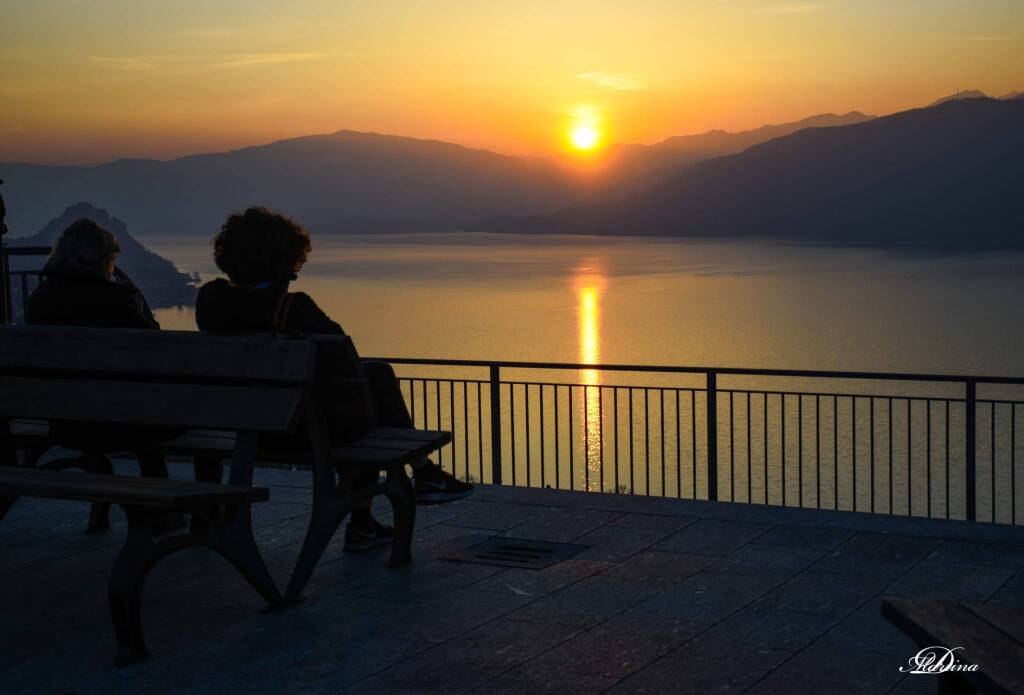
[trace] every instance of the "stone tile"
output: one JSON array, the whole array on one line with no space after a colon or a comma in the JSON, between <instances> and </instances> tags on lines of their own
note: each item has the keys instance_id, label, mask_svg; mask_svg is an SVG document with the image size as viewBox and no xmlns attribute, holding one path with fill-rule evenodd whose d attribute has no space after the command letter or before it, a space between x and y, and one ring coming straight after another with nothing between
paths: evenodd
<instances>
[{"instance_id":1,"label":"stone tile","mask_svg":"<svg viewBox=\"0 0 1024 695\"><path fill-rule=\"evenodd\" d=\"M670 530L637 528L610 526L604 526L577 538L572 542L591 546L576 556L578 559L607 562L621 562L643 550L648 548L672 533Z\"/></svg>"},{"instance_id":2,"label":"stone tile","mask_svg":"<svg viewBox=\"0 0 1024 695\"><path fill-rule=\"evenodd\" d=\"M602 573L602 578L606 580L633 584L650 585L655 587L666 588L678 583L700 571L716 559L712 556L650 551L644 551L631 557L628 561L613 565Z\"/></svg>"},{"instance_id":3,"label":"stone tile","mask_svg":"<svg viewBox=\"0 0 1024 695\"><path fill-rule=\"evenodd\" d=\"M1024 546L1016 546L966 542L960 541L945 541L928 556L929 560L967 564L973 564L1018 569L1024 566Z\"/></svg>"},{"instance_id":4,"label":"stone tile","mask_svg":"<svg viewBox=\"0 0 1024 695\"><path fill-rule=\"evenodd\" d=\"M514 595L464 590L429 603L412 606L402 614L380 625L373 630L374 636L387 636L421 642L442 643L499 617L514 612L529 602L529 598Z\"/></svg>"},{"instance_id":5,"label":"stone tile","mask_svg":"<svg viewBox=\"0 0 1024 695\"><path fill-rule=\"evenodd\" d=\"M605 580L600 575L584 579L568 587L561 589L531 603L513 614L512 618L577 628L590 627L645 600L658 593L659 589L647 586L627 585Z\"/></svg>"},{"instance_id":6,"label":"stone tile","mask_svg":"<svg viewBox=\"0 0 1024 695\"><path fill-rule=\"evenodd\" d=\"M835 572L880 577L898 577L922 560L939 545L940 541L926 538L879 534L858 534L835 549L815 564L814 569L829 572Z\"/></svg>"},{"instance_id":7,"label":"stone tile","mask_svg":"<svg viewBox=\"0 0 1024 695\"><path fill-rule=\"evenodd\" d=\"M754 543L765 545L795 547L827 551L832 550L853 536L852 532L843 530L815 527L787 525L778 525L767 532L757 537Z\"/></svg>"},{"instance_id":8,"label":"stone tile","mask_svg":"<svg viewBox=\"0 0 1024 695\"><path fill-rule=\"evenodd\" d=\"M1010 586L1004 586L989 598L986 602L990 605L999 606L1024 608L1024 587Z\"/></svg>"},{"instance_id":9,"label":"stone tile","mask_svg":"<svg viewBox=\"0 0 1024 695\"><path fill-rule=\"evenodd\" d=\"M765 592L758 578L735 575L715 575L701 572L682 581L663 593L652 597L629 610L630 615L649 617L671 617L705 623L714 623L750 604Z\"/></svg>"},{"instance_id":10,"label":"stone tile","mask_svg":"<svg viewBox=\"0 0 1024 695\"><path fill-rule=\"evenodd\" d=\"M661 551L711 555L727 555L770 529L772 525L747 522L702 519L671 535L652 549Z\"/></svg>"},{"instance_id":11,"label":"stone tile","mask_svg":"<svg viewBox=\"0 0 1024 695\"><path fill-rule=\"evenodd\" d=\"M556 510L539 518L526 522L507 534L510 537L557 542L572 542L584 535L620 517L620 513L610 511L566 508Z\"/></svg>"},{"instance_id":12,"label":"stone tile","mask_svg":"<svg viewBox=\"0 0 1024 695\"><path fill-rule=\"evenodd\" d=\"M792 577L810 565L822 556L825 551L795 547L778 547L752 544L748 544L709 565L706 570L710 573L737 574L754 577L760 577L770 584L780 583Z\"/></svg>"},{"instance_id":13,"label":"stone tile","mask_svg":"<svg viewBox=\"0 0 1024 695\"><path fill-rule=\"evenodd\" d=\"M851 614L886 587L886 580L870 577L807 571L772 591L755 604L756 608L794 611L838 617L844 617Z\"/></svg>"},{"instance_id":14,"label":"stone tile","mask_svg":"<svg viewBox=\"0 0 1024 695\"><path fill-rule=\"evenodd\" d=\"M570 559L540 570L516 569L508 569L472 585L473 590L509 593L536 598L544 596L593 575L598 574L613 566L608 563Z\"/></svg>"},{"instance_id":15,"label":"stone tile","mask_svg":"<svg viewBox=\"0 0 1024 695\"><path fill-rule=\"evenodd\" d=\"M880 599L873 599L855 612L841 621L819 641L821 646L837 650L847 650L879 653L905 659L917 651L917 644L880 614Z\"/></svg>"},{"instance_id":16,"label":"stone tile","mask_svg":"<svg viewBox=\"0 0 1024 695\"><path fill-rule=\"evenodd\" d=\"M593 629L583 633L519 667L480 688L479 692L539 692L543 693L598 692L613 686L624 678L637 671L702 630L706 626L671 617L638 619L624 614L612 618Z\"/></svg>"},{"instance_id":17,"label":"stone tile","mask_svg":"<svg viewBox=\"0 0 1024 695\"><path fill-rule=\"evenodd\" d=\"M499 531L508 531L526 522L544 517L554 512L554 508L520 504L492 503L477 503L476 507L466 512L454 515L452 519L446 522L451 525Z\"/></svg>"},{"instance_id":18,"label":"stone tile","mask_svg":"<svg viewBox=\"0 0 1024 695\"><path fill-rule=\"evenodd\" d=\"M480 685L525 662L554 648L577 634L575 629L536 623L499 618L470 631L438 647L422 653L351 689L349 693L408 692L463 692Z\"/></svg>"},{"instance_id":19,"label":"stone tile","mask_svg":"<svg viewBox=\"0 0 1024 695\"><path fill-rule=\"evenodd\" d=\"M791 695L795 693L840 693L852 695L873 695L886 692L904 678L897 668L904 663L892 657L871 652L843 651L821 648L810 648L801 652L762 679L748 691L753 695Z\"/></svg>"},{"instance_id":20,"label":"stone tile","mask_svg":"<svg viewBox=\"0 0 1024 695\"><path fill-rule=\"evenodd\" d=\"M696 521L696 518L668 516L640 513L629 513L622 516L610 522L608 526L620 526L629 528L652 529L671 531L677 531Z\"/></svg>"},{"instance_id":21,"label":"stone tile","mask_svg":"<svg viewBox=\"0 0 1024 695\"><path fill-rule=\"evenodd\" d=\"M737 612L712 627L708 632L710 636L745 645L749 648L764 649L778 649L793 652L801 650L818 639L836 625L838 619L834 617L780 610L747 608Z\"/></svg>"},{"instance_id":22,"label":"stone tile","mask_svg":"<svg viewBox=\"0 0 1024 695\"><path fill-rule=\"evenodd\" d=\"M965 565L927 560L920 563L886 589L886 595L900 596L916 598L943 598L961 601L985 601L1010 579L1013 573L1010 569L977 565Z\"/></svg>"},{"instance_id":23,"label":"stone tile","mask_svg":"<svg viewBox=\"0 0 1024 695\"><path fill-rule=\"evenodd\" d=\"M706 633L689 642L620 683L609 692L614 694L637 693L677 693L681 695L702 695L713 692L741 692L790 657L787 651L721 640Z\"/></svg>"},{"instance_id":24,"label":"stone tile","mask_svg":"<svg viewBox=\"0 0 1024 695\"><path fill-rule=\"evenodd\" d=\"M1024 587L1024 569L1019 569L1008 582L1008 586L1020 587Z\"/></svg>"}]
</instances>

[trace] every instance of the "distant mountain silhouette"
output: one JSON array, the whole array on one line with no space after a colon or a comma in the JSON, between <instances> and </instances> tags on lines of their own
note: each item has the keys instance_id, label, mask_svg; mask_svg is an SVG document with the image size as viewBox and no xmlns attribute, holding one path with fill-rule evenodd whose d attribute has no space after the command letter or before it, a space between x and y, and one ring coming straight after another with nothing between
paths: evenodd
<instances>
[{"instance_id":1,"label":"distant mountain silhouette","mask_svg":"<svg viewBox=\"0 0 1024 695\"><path fill-rule=\"evenodd\" d=\"M990 98L985 92L978 90L964 90L938 99L930 104L930 106L936 106L951 101L967 99Z\"/></svg>"},{"instance_id":2,"label":"distant mountain silhouette","mask_svg":"<svg viewBox=\"0 0 1024 695\"><path fill-rule=\"evenodd\" d=\"M855 112L841 116L826 115L734 134L721 131L671 138L654 145L622 145L612 148L601 171L585 177L552 158L518 158L441 142L348 131L298 138L217 154L196 155L165 162L150 160L120 160L94 167L0 164L0 176L7 179L8 222L14 233L40 227L54 211L76 200L88 200L131 218L136 233L212 236L229 212L254 204L266 204L293 216L317 232L366 232L408 230L456 229L492 216L553 212L576 203L615 198L643 188L705 158L734 153L754 144L808 127L859 122L870 117Z\"/></svg>"},{"instance_id":3,"label":"distant mountain silhouette","mask_svg":"<svg viewBox=\"0 0 1024 695\"><path fill-rule=\"evenodd\" d=\"M92 219L115 235L121 248L117 263L140 289L152 307L159 307L194 304L196 288L199 278L179 271L172 262L147 249L129 233L125 222L88 203L80 202L69 207L58 217L50 221L38 232L29 236L13 237L7 240L8 246L51 246L63 231L73 222L83 217ZM39 269L45 264L45 258L11 256L12 269Z\"/></svg>"},{"instance_id":4,"label":"distant mountain silhouette","mask_svg":"<svg viewBox=\"0 0 1024 695\"><path fill-rule=\"evenodd\" d=\"M1021 184L1024 180L1024 99L1006 101L978 98L946 102L938 106L903 112L854 125L807 129L750 148L739 154L704 161L650 188L617 202L570 209L557 214L489 220L475 229L506 232L650 235L775 237L810 241L881 245L924 244L966 248L992 248L1024 245L1024 207L1021 203Z\"/></svg>"}]
</instances>

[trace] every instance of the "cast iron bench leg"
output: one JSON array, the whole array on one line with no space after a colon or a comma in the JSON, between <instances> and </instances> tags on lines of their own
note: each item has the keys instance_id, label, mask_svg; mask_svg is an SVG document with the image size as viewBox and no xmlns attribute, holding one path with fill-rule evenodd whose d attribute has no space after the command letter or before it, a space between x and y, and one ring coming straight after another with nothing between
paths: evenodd
<instances>
[{"instance_id":1,"label":"cast iron bench leg","mask_svg":"<svg viewBox=\"0 0 1024 695\"><path fill-rule=\"evenodd\" d=\"M320 488L315 491L312 514L305 538L292 575L285 593L284 600L289 603L299 601L302 591L340 524L349 513L354 499L348 495L337 496L333 491Z\"/></svg>"},{"instance_id":2,"label":"cast iron bench leg","mask_svg":"<svg viewBox=\"0 0 1024 695\"><path fill-rule=\"evenodd\" d=\"M411 549L415 525L416 507L415 492L412 482L406 473L405 465L390 468L387 474L387 478L384 487L384 492L392 506L394 522L394 537L392 543L389 567L404 567L411 562Z\"/></svg>"},{"instance_id":3,"label":"cast iron bench leg","mask_svg":"<svg viewBox=\"0 0 1024 695\"><path fill-rule=\"evenodd\" d=\"M261 557L252 534L250 504L240 504L224 509L212 509L205 515L210 521L210 532L179 534L154 543L152 530L161 513L150 509L130 506L124 507L128 522L128 536L112 570L108 594L111 614L118 645L116 665L126 665L140 661L149 656L143 636L140 618L141 593L148 573L164 557L184 548L200 545L207 546L227 559L271 606L279 605L282 599Z\"/></svg>"},{"instance_id":4,"label":"cast iron bench leg","mask_svg":"<svg viewBox=\"0 0 1024 695\"><path fill-rule=\"evenodd\" d=\"M18 498L17 496L11 495L0 496L0 520L2 520Z\"/></svg>"}]
</instances>

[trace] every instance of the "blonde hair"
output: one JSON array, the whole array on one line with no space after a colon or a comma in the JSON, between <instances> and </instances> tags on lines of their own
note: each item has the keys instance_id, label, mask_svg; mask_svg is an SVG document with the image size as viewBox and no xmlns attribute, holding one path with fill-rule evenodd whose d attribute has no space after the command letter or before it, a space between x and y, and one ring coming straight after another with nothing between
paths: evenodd
<instances>
[{"instance_id":1,"label":"blonde hair","mask_svg":"<svg viewBox=\"0 0 1024 695\"><path fill-rule=\"evenodd\" d=\"M75 267L106 274L112 271L115 259L121 248L115 236L93 220L81 217L65 229L54 245L47 266L59 265Z\"/></svg>"}]
</instances>

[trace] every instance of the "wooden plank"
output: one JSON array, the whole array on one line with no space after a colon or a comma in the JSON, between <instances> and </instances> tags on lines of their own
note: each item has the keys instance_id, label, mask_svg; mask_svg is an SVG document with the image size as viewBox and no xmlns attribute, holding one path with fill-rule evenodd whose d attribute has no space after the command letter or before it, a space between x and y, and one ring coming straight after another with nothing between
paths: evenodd
<instances>
[{"instance_id":1,"label":"wooden plank","mask_svg":"<svg viewBox=\"0 0 1024 695\"><path fill-rule=\"evenodd\" d=\"M256 380L265 382L312 383L315 363L316 345L310 340L283 337L253 336L221 336L182 331L164 331L44 326L0 326L0 371L23 374L27 370L172 376L184 382L190 379Z\"/></svg>"},{"instance_id":2,"label":"wooden plank","mask_svg":"<svg viewBox=\"0 0 1024 695\"><path fill-rule=\"evenodd\" d=\"M261 502L269 499L269 490L265 488L225 485L176 480L58 471L42 469L0 468L0 494L74 500L92 501L152 507L162 509L186 511L202 508L212 504L227 505L249 502Z\"/></svg>"},{"instance_id":3,"label":"wooden plank","mask_svg":"<svg viewBox=\"0 0 1024 695\"><path fill-rule=\"evenodd\" d=\"M1016 608L1008 608L1001 606L997 608L985 605L968 604L967 609L999 630L1003 632L1011 639L1024 646L1024 607Z\"/></svg>"},{"instance_id":4,"label":"wooden plank","mask_svg":"<svg viewBox=\"0 0 1024 695\"><path fill-rule=\"evenodd\" d=\"M6 377L0 376L0 417L61 419L88 422L200 427L245 431L288 432L295 423L304 392L297 388L284 388L129 382Z\"/></svg>"},{"instance_id":5,"label":"wooden plank","mask_svg":"<svg viewBox=\"0 0 1024 695\"><path fill-rule=\"evenodd\" d=\"M392 427L374 427L366 433L365 437L370 438L392 439L425 442L427 441L436 443L440 446L451 442L451 433L447 431L439 431Z\"/></svg>"},{"instance_id":6,"label":"wooden plank","mask_svg":"<svg viewBox=\"0 0 1024 695\"><path fill-rule=\"evenodd\" d=\"M918 600L894 598L882 598L882 615L915 640L922 648L937 645L948 648L963 647L956 652L957 661L978 665L978 671L957 671L956 676L978 691L1011 694L1024 693L1024 646L974 612L979 609L943 600Z\"/></svg>"}]
</instances>

